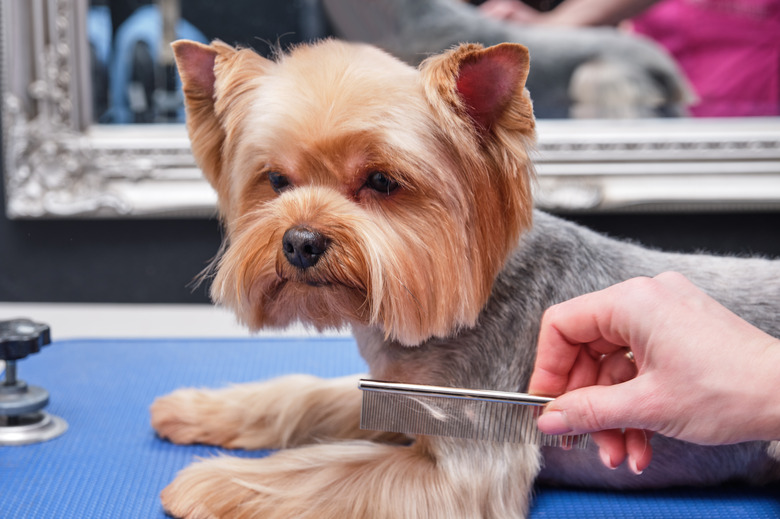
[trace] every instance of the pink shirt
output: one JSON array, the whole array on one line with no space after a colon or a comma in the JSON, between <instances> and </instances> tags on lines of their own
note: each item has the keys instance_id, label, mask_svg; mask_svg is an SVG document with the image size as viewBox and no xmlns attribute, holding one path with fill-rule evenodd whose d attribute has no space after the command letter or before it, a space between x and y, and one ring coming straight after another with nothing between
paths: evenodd
<instances>
[{"instance_id":1,"label":"pink shirt","mask_svg":"<svg viewBox=\"0 0 780 519\"><path fill-rule=\"evenodd\" d=\"M632 20L634 30L660 43L674 56L692 84L700 100L691 110L693 115L706 117L780 115L780 0L663 0Z\"/></svg>"}]
</instances>

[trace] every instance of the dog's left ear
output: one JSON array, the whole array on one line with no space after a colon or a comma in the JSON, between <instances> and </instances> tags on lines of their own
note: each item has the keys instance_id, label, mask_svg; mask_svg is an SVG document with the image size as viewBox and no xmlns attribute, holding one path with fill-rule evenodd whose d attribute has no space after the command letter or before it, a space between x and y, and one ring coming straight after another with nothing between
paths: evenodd
<instances>
[{"instance_id":1,"label":"dog's left ear","mask_svg":"<svg viewBox=\"0 0 780 519\"><path fill-rule=\"evenodd\" d=\"M529 137L534 136L534 122L532 105L525 88L525 82L528 74L530 61L527 48L519 44L507 43L485 48L477 44L465 44L445 53L428 59L421 66L421 72L429 99L435 104L442 100L454 115L466 118L477 132L484 135L500 128L514 132L519 131Z\"/></svg>"},{"instance_id":2,"label":"dog's left ear","mask_svg":"<svg viewBox=\"0 0 780 519\"><path fill-rule=\"evenodd\" d=\"M454 49L426 60L420 67L421 81L434 118L446 135L445 144L461 166L450 169L452 175L460 175L464 186L468 186L471 203L462 207L465 221L473 222L470 239L473 270L472 278L479 281L481 289L463 313L476 320L491 292L495 278L509 254L516 246L520 233L531 226L533 211L533 183L534 169L528 153L535 139L535 125L532 106L525 84L529 69L529 52L524 46L517 44L502 44L487 48L474 44L464 44Z\"/></svg>"}]
</instances>

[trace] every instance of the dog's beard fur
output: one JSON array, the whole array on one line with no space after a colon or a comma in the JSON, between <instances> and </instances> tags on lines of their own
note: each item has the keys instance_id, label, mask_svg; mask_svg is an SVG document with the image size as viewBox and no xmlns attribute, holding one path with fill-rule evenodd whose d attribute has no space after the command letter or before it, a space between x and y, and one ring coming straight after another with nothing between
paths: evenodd
<instances>
[{"instance_id":1,"label":"dog's beard fur","mask_svg":"<svg viewBox=\"0 0 780 519\"><path fill-rule=\"evenodd\" d=\"M227 245L218 263L212 291L213 300L230 308L252 329L285 325L298 320L321 329L346 324L379 327L387 337L411 346L433 336L442 337L474 324L491 291L493 281L522 230L529 225L531 168L526 149L535 136L531 105L523 86L528 67L527 52L521 46L509 45L486 50L472 44L427 60L417 72L374 48L327 41L315 46L301 46L277 62L268 61L249 50L237 50L218 42L209 47L188 44L177 49L187 102L189 128L195 157L216 190L227 231ZM289 264L282 253L282 237L287 228L303 225L325 235L330 245L317 266L303 270ZM368 175L381 171L400 186L392 193L377 192L365 186ZM268 171L284 173L294 187L277 195L269 184Z\"/></svg>"}]
</instances>

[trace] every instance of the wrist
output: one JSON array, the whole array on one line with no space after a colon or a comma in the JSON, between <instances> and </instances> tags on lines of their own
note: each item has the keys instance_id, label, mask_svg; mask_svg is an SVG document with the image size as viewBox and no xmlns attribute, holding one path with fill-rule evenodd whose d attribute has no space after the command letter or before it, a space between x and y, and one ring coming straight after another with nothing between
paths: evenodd
<instances>
[{"instance_id":1,"label":"wrist","mask_svg":"<svg viewBox=\"0 0 780 519\"><path fill-rule=\"evenodd\" d=\"M780 340L766 336L766 340L760 341L756 346L755 373L748 373L752 380L751 389L748 399L743 404L752 416L754 425L747 423L743 424L753 437L745 439L752 440L780 440L780 379L777 375L780 364Z\"/></svg>"},{"instance_id":2,"label":"wrist","mask_svg":"<svg viewBox=\"0 0 780 519\"><path fill-rule=\"evenodd\" d=\"M780 440L780 379L777 375L780 364L780 339L773 339L766 349L768 359L765 366L768 373L768 380L772 380L774 384L768 388L763 396L768 403L768 407L767 411L769 428L764 439L769 440Z\"/></svg>"}]
</instances>

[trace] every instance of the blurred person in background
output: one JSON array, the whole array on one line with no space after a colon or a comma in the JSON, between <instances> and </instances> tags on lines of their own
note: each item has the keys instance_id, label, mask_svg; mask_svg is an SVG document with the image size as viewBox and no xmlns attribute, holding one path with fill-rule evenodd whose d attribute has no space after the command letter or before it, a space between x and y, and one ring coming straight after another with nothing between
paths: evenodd
<instances>
[{"instance_id":1,"label":"blurred person in background","mask_svg":"<svg viewBox=\"0 0 780 519\"><path fill-rule=\"evenodd\" d=\"M488 0L480 5L481 11L488 16L524 25L540 25L566 27L617 25L621 24L634 33L650 38L666 48L677 61L695 90L699 101L691 107L692 115L703 117L738 116L780 116L780 0L566 0L545 11L540 11L518 0Z\"/></svg>"}]
</instances>

